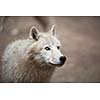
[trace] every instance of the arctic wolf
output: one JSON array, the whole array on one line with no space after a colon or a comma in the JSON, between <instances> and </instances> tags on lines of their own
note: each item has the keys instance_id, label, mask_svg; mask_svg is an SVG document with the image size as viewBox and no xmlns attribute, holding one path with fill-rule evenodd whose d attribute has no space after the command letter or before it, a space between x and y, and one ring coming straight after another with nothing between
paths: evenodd
<instances>
[{"instance_id":1,"label":"arctic wolf","mask_svg":"<svg viewBox=\"0 0 100 100\"><path fill-rule=\"evenodd\" d=\"M21 40L17 40L8 45L6 49L5 50L4 54L2 58L2 82L49 82L50 79L52 75L55 70L56 67L60 67L65 63L66 57L60 52L60 48L61 44L59 40L57 39L56 35L55 26L53 25L51 29L47 32L40 32L36 27L32 27L30 30L29 37L26 39Z\"/></svg>"}]
</instances>

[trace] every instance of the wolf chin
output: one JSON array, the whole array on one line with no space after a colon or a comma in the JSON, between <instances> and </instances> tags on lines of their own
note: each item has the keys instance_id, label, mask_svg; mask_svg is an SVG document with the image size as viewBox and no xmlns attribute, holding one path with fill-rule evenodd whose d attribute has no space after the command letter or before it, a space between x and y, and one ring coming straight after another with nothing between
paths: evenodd
<instances>
[{"instance_id":1,"label":"wolf chin","mask_svg":"<svg viewBox=\"0 0 100 100\"><path fill-rule=\"evenodd\" d=\"M59 40L57 38L56 34L55 25L53 25L51 29L47 32L41 32L35 27L34 26L30 29L29 36L27 39L19 40L17 40L9 44L6 48L3 55L2 60L2 71L1 75L2 79L2 82L49 82L51 77L54 72L56 68L56 67L60 67L65 63L66 57L60 52L60 48L61 44Z\"/></svg>"}]
</instances>

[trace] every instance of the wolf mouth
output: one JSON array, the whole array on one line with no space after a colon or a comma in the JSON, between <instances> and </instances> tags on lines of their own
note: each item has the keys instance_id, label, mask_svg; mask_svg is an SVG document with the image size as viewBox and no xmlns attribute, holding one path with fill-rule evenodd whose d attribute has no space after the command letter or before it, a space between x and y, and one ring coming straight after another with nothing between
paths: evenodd
<instances>
[{"instance_id":1,"label":"wolf mouth","mask_svg":"<svg viewBox=\"0 0 100 100\"><path fill-rule=\"evenodd\" d=\"M63 64L62 63L56 64L49 62L50 65L57 66L61 67Z\"/></svg>"}]
</instances>

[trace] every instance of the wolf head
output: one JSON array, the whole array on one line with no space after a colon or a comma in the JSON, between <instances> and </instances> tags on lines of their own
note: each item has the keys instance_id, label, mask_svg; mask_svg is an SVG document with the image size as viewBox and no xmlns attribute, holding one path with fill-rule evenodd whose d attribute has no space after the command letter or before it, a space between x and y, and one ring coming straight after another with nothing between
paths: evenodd
<instances>
[{"instance_id":1,"label":"wolf head","mask_svg":"<svg viewBox=\"0 0 100 100\"><path fill-rule=\"evenodd\" d=\"M29 37L32 41L36 41L31 45L31 54L35 62L38 64L45 65L43 64L50 66L61 66L65 63L66 59L66 57L60 52L60 48L61 44L59 40L57 39L56 34L55 25L53 25L51 29L47 32L45 33L41 32L35 27L33 27L31 28Z\"/></svg>"}]
</instances>

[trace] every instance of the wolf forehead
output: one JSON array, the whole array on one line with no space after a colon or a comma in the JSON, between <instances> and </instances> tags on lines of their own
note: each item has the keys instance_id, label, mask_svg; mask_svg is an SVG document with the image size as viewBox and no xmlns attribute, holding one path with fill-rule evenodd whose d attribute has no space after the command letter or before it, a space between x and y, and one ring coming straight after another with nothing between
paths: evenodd
<instances>
[{"instance_id":1,"label":"wolf forehead","mask_svg":"<svg viewBox=\"0 0 100 100\"><path fill-rule=\"evenodd\" d=\"M60 41L56 38L57 37L50 34L46 33L43 34L42 32L40 38L38 42L42 44L42 45L55 46L61 46L61 45Z\"/></svg>"}]
</instances>

